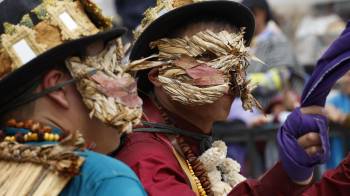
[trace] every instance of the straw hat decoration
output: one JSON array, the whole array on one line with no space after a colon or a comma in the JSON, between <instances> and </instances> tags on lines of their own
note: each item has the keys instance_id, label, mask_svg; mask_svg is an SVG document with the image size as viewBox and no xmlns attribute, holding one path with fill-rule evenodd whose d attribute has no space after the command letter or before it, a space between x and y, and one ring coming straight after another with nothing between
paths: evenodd
<instances>
[{"instance_id":1,"label":"straw hat decoration","mask_svg":"<svg viewBox=\"0 0 350 196\"><path fill-rule=\"evenodd\" d=\"M144 17L141 23L142 24L138 26L134 32L134 34L135 38L139 37L139 36L144 30L151 23L163 14L179 7L196 2L207 1L209 0L157 0L156 6L148 9L144 12Z\"/></svg>"}]
</instances>

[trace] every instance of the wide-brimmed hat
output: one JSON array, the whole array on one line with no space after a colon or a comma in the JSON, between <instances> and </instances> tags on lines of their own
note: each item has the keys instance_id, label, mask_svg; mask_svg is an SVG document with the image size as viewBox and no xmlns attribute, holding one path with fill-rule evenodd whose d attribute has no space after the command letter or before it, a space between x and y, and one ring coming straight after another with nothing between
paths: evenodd
<instances>
[{"instance_id":1,"label":"wide-brimmed hat","mask_svg":"<svg viewBox=\"0 0 350 196\"><path fill-rule=\"evenodd\" d=\"M213 20L230 24L238 29L244 27L245 31L244 38L246 46L249 46L254 34L255 28L255 20L253 15L249 9L242 4L232 1L223 1L215 0L211 1L193 0L172 0L168 1L157 1L157 6L146 11L145 16L140 27L135 31L136 40L131 51L130 60L135 60L149 56L153 54L157 53L157 48L151 49L150 44L152 42L168 36L175 31L184 27L193 21L198 21ZM142 92L146 92L150 91L153 85L149 81L147 76L148 70L138 72L138 89Z\"/></svg>"},{"instance_id":2,"label":"wide-brimmed hat","mask_svg":"<svg viewBox=\"0 0 350 196\"><path fill-rule=\"evenodd\" d=\"M0 91L2 96L0 98L0 107L7 104L13 97L18 96L26 89L28 85L34 78L60 63L63 63L66 58L73 55L78 55L89 45L97 41L109 41L122 35L126 30L122 28L112 28L112 23L110 19L103 16L100 9L92 2L88 0L5 0L0 3Z\"/></svg>"},{"instance_id":3,"label":"wide-brimmed hat","mask_svg":"<svg viewBox=\"0 0 350 196\"><path fill-rule=\"evenodd\" d=\"M220 1L214 0L212 1L201 1L184 5L179 7L174 6L175 9L169 11L166 9L170 8L159 9L159 17L147 24L141 24L145 27L137 38L132 49L130 57L131 60L136 60L150 55L156 51L152 50L149 46L151 42L168 36L176 30L188 24L188 21L204 19L214 19L218 21L223 21L235 27L239 28L244 27L245 31L244 37L247 45L249 45L254 34L255 26L255 20L253 15L249 9L241 4L233 1ZM165 14L164 11L168 11Z\"/></svg>"}]
</instances>

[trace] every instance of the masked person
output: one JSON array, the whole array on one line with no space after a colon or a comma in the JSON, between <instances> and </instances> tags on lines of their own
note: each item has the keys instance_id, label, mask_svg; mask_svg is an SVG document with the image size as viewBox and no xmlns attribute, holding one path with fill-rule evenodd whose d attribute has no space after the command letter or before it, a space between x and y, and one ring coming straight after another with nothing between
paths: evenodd
<instances>
[{"instance_id":1,"label":"masked person","mask_svg":"<svg viewBox=\"0 0 350 196\"><path fill-rule=\"evenodd\" d=\"M124 164L119 161L89 150L85 146L105 154L112 152L118 147L120 134L131 130L132 126L140 121L142 100L137 96L136 82L124 69L120 62L123 54L115 39L122 35L125 30L121 28L112 28L111 21L103 16L100 9L90 1L65 0L61 1L51 0L3 0L0 5L0 39L0 88L1 92L0 103L1 130L0 135L0 166L2 173L0 180L0 195L146 195L136 175ZM82 133L87 142L86 146L78 131Z\"/></svg>"},{"instance_id":2,"label":"masked person","mask_svg":"<svg viewBox=\"0 0 350 196\"><path fill-rule=\"evenodd\" d=\"M259 181L253 180L247 180L239 174L240 166L236 161L226 158L227 148L224 142L220 141L213 142L212 133L212 126L215 121L225 120L229 112L232 101L235 96L241 97L244 109L249 110L259 105L250 92L251 88L245 76L245 71L248 65L249 54L247 49L254 33L254 17L247 8L238 3L230 1L208 1L204 2L186 1L158 1L157 6L146 11L144 20L136 32L137 39L130 54L131 63L130 70L139 71L138 88L143 98L144 119L143 127L138 128L125 139L123 146L116 157L126 163L136 172L149 195L226 195L230 193L236 195L252 193L269 195L276 194L298 193L307 187L299 184L309 184L313 172L308 168L308 173L296 177L295 182L290 178L279 163ZM300 134L295 142L308 152L308 148L320 145L318 140L314 143L300 142L299 137L305 137Z\"/></svg>"}]
</instances>

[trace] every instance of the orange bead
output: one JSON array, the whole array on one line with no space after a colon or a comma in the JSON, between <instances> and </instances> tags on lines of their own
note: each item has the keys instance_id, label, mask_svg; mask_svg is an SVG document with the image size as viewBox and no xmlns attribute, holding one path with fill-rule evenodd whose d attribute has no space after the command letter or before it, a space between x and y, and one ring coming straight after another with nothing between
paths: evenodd
<instances>
[{"instance_id":1,"label":"orange bead","mask_svg":"<svg viewBox=\"0 0 350 196\"><path fill-rule=\"evenodd\" d=\"M16 127L17 128L24 128L24 123L22 122L17 122Z\"/></svg>"},{"instance_id":2,"label":"orange bead","mask_svg":"<svg viewBox=\"0 0 350 196\"><path fill-rule=\"evenodd\" d=\"M7 126L11 127L15 127L17 123L15 119L11 119L7 122Z\"/></svg>"},{"instance_id":3,"label":"orange bead","mask_svg":"<svg viewBox=\"0 0 350 196\"><path fill-rule=\"evenodd\" d=\"M29 129L31 128L33 124L33 120L27 120L25 121L24 122L24 128Z\"/></svg>"},{"instance_id":4,"label":"orange bead","mask_svg":"<svg viewBox=\"0 0 350 196\"><path fill-rule=\"evenodd\" d=\"M52 128L48 126L44 126L43 129L44 132L48 132L48 133L52 131Z\"/></svg>"},{"instance_id":5,"label":"orange bead","mask_svg":"<svg viewBox=\"0 0 350 196\"><path fill-rule=\"evenodd\" d=\"M32 130L30 131L37 132L41 129L41 127L40 123L36 122L37 123L33 123L33 124L30 129Z\"/></svg>"}]
</instances>

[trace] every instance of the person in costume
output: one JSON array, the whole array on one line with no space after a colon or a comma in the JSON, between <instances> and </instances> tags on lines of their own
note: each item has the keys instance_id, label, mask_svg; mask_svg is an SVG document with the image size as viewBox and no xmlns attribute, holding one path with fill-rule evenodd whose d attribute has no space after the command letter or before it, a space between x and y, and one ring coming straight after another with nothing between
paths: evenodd
<instances>
[{"instance_id":1,"label":"person in costume","mask_svg":"<svg viewBox=\"0 0 350 196\"><path fill-rule=\"evenodd\" d=\"M0 195L147 195L134 172L121 162L102 154L86 149L86 147L105 154L113 152L119 145L119 134L130 131L133 125L139 123L142 111L141 107L142 101L137 95L136 82L132 76L126 72L125 66L120 63L123 53L121 46L116 39L126 31L122 28L113 28L110 19L104 17L98 7L93 2L82 0L5 0L0 3L0 125L0 169L2 173L0 179ZM82 135L87 142L85 145Z\"/></svg>"},{"instance_id":2,"label":"person in costume","mask_svg":"<svg viewBox=\"0 0 350 196\"><path fill-rule=\"evenodd\" d=\"M312 173L312 168L297 168L298 164L286 158L282 159L283 164L279 163L259 180L246 180L240 173L240 165L235 161L226 157L227 147L223 141L214 141L212 134L212 126L215 121L226 120L234 96L241 96L243 109L249 110L260 105L251 94L251 87L245 76L249 58L248 47L254 33L254 18L249 9L238 3L230 1L208 1L200 2L187 0L177 1L158 1L157 6L146 11L142 24L135 33L137 38L130 55L131 64L130 71L138 71L138 86L139 92L143 98L144 120L143 125L127 136L121 149L116 157L127 164L135 171L149 195L239 195L253 193L260 195L278 195L297 194L303 191L311 181ZM313 161L322 163L325 154L318 151L322 144L318 133L297 135L291 143L300 146L306 155L321 154ZM299 110L301 115L310 115L320 109L312 107ZM316 132L321 128L308 126ZM290 178L295 168L298 173ZM294 153L290 158L299 159ZM321 115L317 119L321 121L325 120ZM315 119L307 121L313 123ZM300 127L306 126L302 122Z\"/></svg>"}]
</instances>

